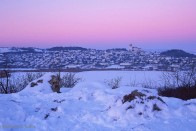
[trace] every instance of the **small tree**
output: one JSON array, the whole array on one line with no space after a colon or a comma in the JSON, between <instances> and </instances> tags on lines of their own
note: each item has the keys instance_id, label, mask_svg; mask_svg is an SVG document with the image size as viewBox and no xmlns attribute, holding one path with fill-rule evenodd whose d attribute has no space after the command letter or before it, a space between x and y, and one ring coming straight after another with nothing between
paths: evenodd
<instances>
[{"instance_id":1,"label":"small tree","mask_svg":"<svg viewBox=\"0 0 196 131\"><path fill-rule=\"evenodd\" d=\"M115 78L114 78L110 80L106 80L106 84L113 89L119 88L120 86L121 80L122 82L122 77L117 77Z\"/></svg>"},{"instance_id":2,"label":"small tree","mask_svg":"<svg viewBox=\"0 0 196 131\"><path fill-rule=\"evenodd\" d=\"M196 98L196 67L194 66L188 71L176 71L172 73L164 73L162 78L163 78L164 83L164 87L158 89L159 96L160 95L170 97L174 97L179 98L185 100Z\"/></svg>"},{"instance_id":3,"label":"small tree","mask_svg":"<svg viewBox=\"0 0 196 131\"><path fill-rule=\"evenodd\" d=\"M171 87L175 88L180 87L186 87L188 88L196 85L196 66L193 66L190 70L186 71L180 71L178 70L174 72L164 72L162 76L162 79L164 83L164 87L167 88Z\"/></svg>"},{"instance_id":4,"label":"small tree","mask_svg":"<svg viewBox=\"0 0 196 131\"><path fill-rule=\"evenodd\" d=\"M1 76L0 87L0 92L2 93L9 94L7 93L12 93L12 90L14 89L11 89L9 83L10 85L10 83L9 79L10 75L9 71L5 70L4 70L0 72Z\"/></svg>"},{"instance_id":5,"label":"small tree","mask_svg":"<svg viewBox=\"0 0 196 131\"><path fill-rule=\"evenodd\" d=\"M24 79L28 82L26 83L32 82L34 80L39 78L43 76L43 73L39 72L35 73L27 72L29 73L26 73L24 77L26 77Z\"/></svg>"},{"instance_id":6,"label":"small tree","mask_svg":"<svg viewBox=\"0 0 196 131\"><path fill-rule=\"evenodd\" d=\"M73 87L82 79L78 77L76 77L75 73L67 73L64 75L63 76L61 80L61 85L64 87L72 88Z\"/></svg>"},{"instance_id":7,"label":"small tree","mask_svg":"<svg viewBox=\"0 0 196 131\"><path fill-rule=\"evenodd\" d=\"M10 86L10 81L9 77L11 76L10 71L7 69L9 69L8 64L8 60L6 55L4 54L5 61L4 64L4 70L0 72L0 80L1 78L0 83L0 92L5 94L12 93L14 89L12 88L14 87Z\"/></svg>"}]
</instances>

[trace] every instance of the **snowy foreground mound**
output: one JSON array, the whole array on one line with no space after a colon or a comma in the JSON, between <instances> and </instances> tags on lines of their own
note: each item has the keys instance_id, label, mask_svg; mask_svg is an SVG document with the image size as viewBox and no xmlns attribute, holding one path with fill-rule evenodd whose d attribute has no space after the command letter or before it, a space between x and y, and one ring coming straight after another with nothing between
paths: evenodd
<instances>
[{"instance_id":1,"label":"snowy foreground mound","mask_svg":"<svg viewBox=\"0 0 196 131\"><path fill-rule=\"evenodd\" d=\"M82 130L87 130L91 131L96 130L129 130L144 131L142 130L151 131L151 130L158 131L170 131L177 130L181 131L190 130L195 130L196 124L196 99L185 101L179 99L162 97L158 96L156 90L138 87L122 86L116 89L112 89L102 82L100 81L88 81L84 80L71 89L66 88L62 89L60 94L53 93L48 82L52 73L49 73L35 81L39 84L34 87L27 86L24 90L19 93L6 95L0 94L0 130L38 130L36 131L44 130L48 131L75 130L81 131ZM41 82L38 80L44 80Z\"/></svg>"}]
</instances>

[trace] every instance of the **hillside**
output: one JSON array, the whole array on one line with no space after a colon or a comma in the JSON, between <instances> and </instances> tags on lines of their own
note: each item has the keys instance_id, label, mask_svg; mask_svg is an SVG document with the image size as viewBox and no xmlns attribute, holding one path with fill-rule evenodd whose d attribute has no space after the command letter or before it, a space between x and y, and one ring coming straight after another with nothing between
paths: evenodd
<instances>
[{"instance_id":1,"label":"hillside","mask_svg":"<svg viewBox=\"0 0 196 131\"><path fill-rule=\"evenodd\" d=\"M53 47L46 50L51 51L58 51L71 50L88 50L86 48L80 47Z\"/></svg>"},{"instance_id":2,"label":"hillside","mask_svg":"<svg viewBox=\"0 0 196 131\"><path fill-rule=\"evenodd\" d=\"M117 48L105 50L91 49L80 47L53 47L48 49L32 48L33 47L27 48L0 48L0 68L4 68L6 59L8 63L10 68L15 69L23 68L40 69L54 69L59 68L65 69L69 68L92 69L107 69L110 67L118 69L143 70L164 70L171 71L175 68L171 67L173 64L181 66L177 67L181 70L185 70L189 69L192 65L196 63L196 59L193 57L189 57L187 60L186 56L194 56L189 54L189 55L182 53L176 53L166 52L161 55L157 52L151 52L143 51L139 53L134 53L124 48ZM176 57L171 59L162 59L165 57L173 55L177 56L181 55L186 57Z\"/></svg>"},{"instance_id":3,"label":"hillside","mask_svg":"<svg viewBox=\"0 0 196 131\"><path fill-rule=\"evenodd\" d=\"M196 57L196 55L188 53L182 50L176 49L171 49L173 50L169 50L167 51L161 52L161 55L165 56L174 57Z\"/></svg>"}]
</instances>

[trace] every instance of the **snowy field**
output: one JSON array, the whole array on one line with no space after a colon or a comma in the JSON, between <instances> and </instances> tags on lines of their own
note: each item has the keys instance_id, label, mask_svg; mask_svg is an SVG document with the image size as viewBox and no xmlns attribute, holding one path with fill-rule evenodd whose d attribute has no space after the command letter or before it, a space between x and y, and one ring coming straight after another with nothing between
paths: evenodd
<instances>
[{"instance_id":1,"label":"snowy field","mask_svg":"<svg viewBox=\"0 0 196 131\"><path fill-rule=\"evenodd\" d=\"M161 97L157 95L156 88L162 84L161 79L162 72L126 71L91 71L87 72L80 72L75 75L83 79L73 88L62 88L61 94L53 93L48 82L51 78L51 75L56 73L47 73L42 77L34 81L43 80L43 83L39 83L38 86L32 87L29 85L22 91L18 93L5 95L6 94L0 94L0 131L16 131L25 131L29 130L44 131L60 131L65 130L84 131L82 130L93 131L95 130L102 131L114 130L119 131L171 131L175 130L182 131L194 131L196 126L196 99L185 101L174 98ZM121 77L122 81L119 88L113 90L105 82L117 77ZM134 92L141 94L133 100L129 101L124 101L124 96ZM15 73L13 77L19 77L25 74L23 73ZM150 88L142 88L147 85L152 87Z\"/></svg>"}]
</instances>

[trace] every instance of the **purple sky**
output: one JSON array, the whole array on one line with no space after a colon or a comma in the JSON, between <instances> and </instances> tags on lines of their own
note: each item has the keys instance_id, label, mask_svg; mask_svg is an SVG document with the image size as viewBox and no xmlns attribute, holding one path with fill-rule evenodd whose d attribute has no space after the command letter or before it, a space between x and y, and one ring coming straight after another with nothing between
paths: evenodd
<instances>
[{"instance_id":1,"label":"purple sky","mask_svg":"<svg viewBox=\"0 0 196 131\"><path fill-rule=\"evenodd\" d=\"M0 47L17 46L46 47L57 46L80 46L94 48L101 48L126 47L131 43L137 46L148 49L174 48L178 48L190 50L196 50L196 0L0 0Z\"/></svg>"}]
</instances>

